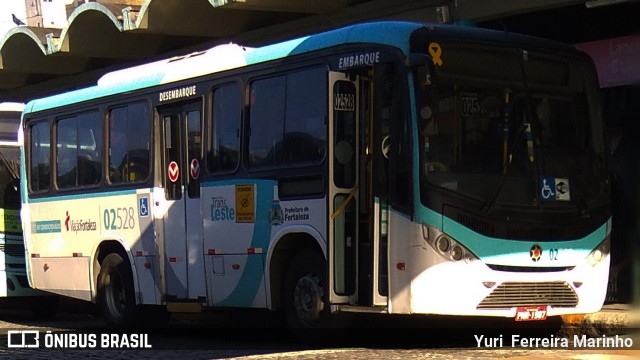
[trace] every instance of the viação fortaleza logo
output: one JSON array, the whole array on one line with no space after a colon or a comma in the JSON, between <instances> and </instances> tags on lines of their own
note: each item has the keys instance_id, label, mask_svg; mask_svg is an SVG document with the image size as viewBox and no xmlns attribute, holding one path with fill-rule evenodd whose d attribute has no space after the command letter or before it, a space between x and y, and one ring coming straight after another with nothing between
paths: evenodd
<instances>
[{"instance_id":1,"label":"via\u00e7\u00e3o fortaleza logo","mask_svg":"<svg viewBox=\"0 0 640 360\"><path fill-rule=\"evenodd\" d=\"M53 349L151 349L152 345L149 340L149 335L145 333L74 333L65 332L59 333L54 333L50 331L28 330L9 330L7 333L7 348Z\"/></svg>"},{"instance_id":2,"label":"via\u00e7\u00e3o fortaleza logo","mask_svg":"<svg viewBox=\"0 0 640 360\"><path fill-rule=\"evenodd\" d=\"M66 211L65 220L64 225L65 223L65 228L67 232L71 231L77 233L77 232L92 231L97 231L97 223L89 218L88 220L82 220L84 219L76 220L72 219L72 218L68 211Z\"/></svg>"}]
</instances>

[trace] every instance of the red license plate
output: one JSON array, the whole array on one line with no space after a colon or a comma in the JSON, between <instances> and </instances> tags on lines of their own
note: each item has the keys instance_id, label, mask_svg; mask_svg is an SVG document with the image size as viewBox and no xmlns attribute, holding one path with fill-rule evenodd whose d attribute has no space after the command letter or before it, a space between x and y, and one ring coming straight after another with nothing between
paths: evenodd
<instances>
[{"instance_id":1,"label":"red license plate","mask_svg":"<svg viewBox=\"0 0 640 360\"><path fill-rule=\"evenodd\" d=\"M515 321L541 321L547 319L547 306L534 306L530 307L518 307L516 313L515 317Z\"/></svg>"}]
</instances>

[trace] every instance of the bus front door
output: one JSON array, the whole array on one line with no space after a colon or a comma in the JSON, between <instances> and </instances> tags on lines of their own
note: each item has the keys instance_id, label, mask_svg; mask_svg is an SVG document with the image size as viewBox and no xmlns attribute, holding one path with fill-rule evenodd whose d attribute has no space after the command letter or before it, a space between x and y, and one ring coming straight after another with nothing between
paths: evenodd
<instances>
[{"instance_id":1,"label":"bus front door","mask_svg":"<svg viewBox=\"0 0 640 360\"><path fill-rule=\"evenodd\" d=\"M359 120L358 79L351 79L347 74L339 72L329 72L329 79L329 178L329 242L328 246L329 280L329 300L331 304L348 303L354 304L357 300L357 266L359 197L357 193L359 186Z\"/></svg>"},{"instance_id":2,"label":"bus front door","mask_svg":"<svg viewBox=\"0 0 640 360\"><path fill-rule=\"evenodd\" d=\"M168 207L163 220L164 253L166 296L167 300L176 300L187 299L203 301L207 298L204 275L204 260L202 254L202 226L200 208L200 162L202 158L202 102L198 101L177 107L159 109L163 135L163 154L162 161L164 176L165 199Z\"/></svg>"}]
</instances>

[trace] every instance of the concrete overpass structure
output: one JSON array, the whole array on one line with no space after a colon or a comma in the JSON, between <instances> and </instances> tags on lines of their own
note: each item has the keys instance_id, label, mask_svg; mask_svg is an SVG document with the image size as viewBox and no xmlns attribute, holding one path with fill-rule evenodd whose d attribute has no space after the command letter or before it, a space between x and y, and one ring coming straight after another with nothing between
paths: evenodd
<instances>
[{"instance_id":1,"label":"concrete overpass structure","mask_svg":"<svg viewBox=\"0 0 640 360\"><path fill-rule=\"evenodd\" d=\"M451 21L457 19L471 20L490 27L500 27L511 19L515 19L508 30L552 36L542 29L548 29L558 35L583 30L570 28L576 17L559 20L567 27L567 32L558 31L558 24L549 24L542 19L528 27L517 25L527 23L527 18L537 14L551 14L555 11L579 11L591 16L600 12L597 7L591 9L586 6L613 0L426 0L186 0L99 0L82 4L70 13L67 26L62 29L22 26L12 29L0 42L0 101L23 101L40 96L89 85L105 72L172 55L199 50L230 41L247 46L255 46L359 22L386 19L432 22Z\"/></svg>"}]
</instances>

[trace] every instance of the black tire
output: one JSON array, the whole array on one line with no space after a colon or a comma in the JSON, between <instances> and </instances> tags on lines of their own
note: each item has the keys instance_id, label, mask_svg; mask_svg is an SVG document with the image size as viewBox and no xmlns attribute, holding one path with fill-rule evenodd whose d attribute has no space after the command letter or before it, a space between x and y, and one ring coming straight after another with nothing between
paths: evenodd
<instances>
[{"instance_id":1,"label":"black tire","mask_svg":"<svg viewBox=\"0 0 640 360\"><path fill-rule=\"evenodd\" d=\"M327 297L328 284L326 280L326 263L323 257L315 251L305 250L294 256L289 266L284 280L282 298L285 316L289 328L305 329L324 328L330 326L330 310Z\"/></svg>"},{"instance_id":2,"label":"black tire","mask_svg":"<svg viewBox=\"0 0 640 360\"><path fill-rule=\"evenodd\" d=\"M58 296L37 296L33 297L30 297L28 301L28 306L30 311L36 319L50 319L54 317L58 312L60 307L60 301Z\"/></svg>"},{"instance_id":3,"label":"black tire","mask_svg":"<svg viewBox=\"0 0 640 360\"><path fill-rule=\"evenodd\" d=\"M131 269L128 263L117 253L111 253L105 257L102 262L97 284L98 294L98 305L104 319L108 326L121 328L132 327L135 323L138 314L137 309Z\"/></svg>"}]
</instances>

